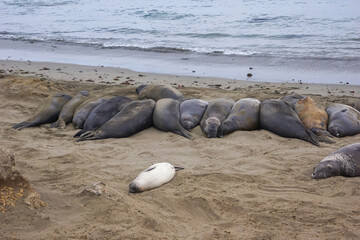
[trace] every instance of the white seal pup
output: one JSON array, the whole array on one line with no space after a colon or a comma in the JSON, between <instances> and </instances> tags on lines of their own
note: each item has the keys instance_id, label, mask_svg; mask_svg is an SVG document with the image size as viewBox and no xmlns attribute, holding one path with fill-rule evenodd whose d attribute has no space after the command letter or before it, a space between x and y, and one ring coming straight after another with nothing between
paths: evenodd
<instances>
[{"instance_id":1,"label":"white seal pup","mask_svg":"<svg viewBox=\"0 0 360 240\"><path fill-rule=\"evenodd\" d=\"M334 176L338 176L353 177L360 176L360 143L356 143L354 144L348 145L334 152L327 156L317 164L311 177L317 179L328 178Z\"/></svg>"},{"instance_id":2,"label":"white seal pup","mask_svg":"<svg viewBox=\"0 0 360 240\"><path fill-rule=\"evenodd\" d=\"M129 191L133 193L141 192L159 187L169 182L174 178L175 174L176 171L184 169L180 167L175 167L169 163L165 162L162 163L157 163L152 165L143 171L130 183L129 187Z\"/></svg>"}]
</instances>

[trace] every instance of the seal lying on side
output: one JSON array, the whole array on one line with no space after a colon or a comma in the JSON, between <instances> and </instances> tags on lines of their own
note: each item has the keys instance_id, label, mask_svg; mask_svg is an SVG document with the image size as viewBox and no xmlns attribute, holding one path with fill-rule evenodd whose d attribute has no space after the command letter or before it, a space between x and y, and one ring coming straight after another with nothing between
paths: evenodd
<instances>
[{"instance_id":1,"label":"seal lying on side","mask_svg":"<svg viewBox=\"0 0 360 240\"><path fill-rule=\"evenodd\" d=\"M290 138L297 138L311 143L318 146L319 145L317 136L303 125L296 113L291 106L287 103L281 100L270 99L262 102L260 106L260 126L261 128L272 132L280 136Z\"/></svg>"},{"instance_id":2,"label":"seal lying on side","mask_svg":"<svg viewBox=\"0 0 360 240\"><path fill-rule=\"evenodd\" d=\"M198 125L199 125L201 119L207 107L208 103L208 102L198 99L191 99L185 101L180 104L180 115L181 115L180 119L180 123L186 130L190 131Z\"/></svg>"},{"instance_id":3,"label":"seal lying on side","mask_svg":"<svg viewBox=\"0 0 360 240\"><path fill-rule=\"evenodd\" d=\"M178 100L168 98L164 98L157 101L154 111L153 119L153 123L156 128L162 131L167 132L172 132L178 134L187 138L192 139L190 132L183 128L180 122L180 104Z\"/></svg>"},{"instance_id":4,"label":"seal lying on side","mask_svg":"<svg viewBox=\"0 0 360 240\"><path fill-rule=\"evenodd\" d=\"M201 128L205 135L209 138L214 138L218 137L219 131L218 133L219 128L228 116L235 102L231 99L227 98L218 98L220 99L215 99L210 101L200 123Z\"/></svg>"},{"instance_id":5,"label":"seal lying on side","mask_svg":"<svg viewBox=\"0 0 360 240\"><path fill-rule=\"evenodd\" d=\"M49 97L46 101L39 105L35 113L34 112L34 116L27 120L18 124L14 125L13 128L19 130L24 128L37 126L48 123L51 123L57 120L60 112L62 108L72 97L68 95L60 93L56 93L51 97Z\"/></svg>"},{"instance_id":6,"label":"seal lying on side","mask_svg":"<svg viewBox=\"0 0 360 240\"><path fill-rule=\"evenodd\" d=\"M75 128L78 129L82 129L84 125L85 121L87 117L94 108L104 102L106 100L103 98L99 98L101 99L88 99L88 100L84 102L76 108L72 122Z\"/></svg>"},{"instance_id":7,"label":"seal lying on side","mask_svg":"<svg viewBox=\"0 0 360 240\"><path fill-rule=\"evenodd\" d=\"M233 106L228 117L222 124L220 127L218 135L221 137L227 134L237 130L246 130L248 131L258 129L259 123L260 101L256 99L252 98L245 98L237 101Z\"/></svg>"},{"instance_id":8,"label":"seal lying on side","mask_svg":"<svg viewBox=\"0 0 360 240\"><path fill-rule=\"evenodd\" d=\"M87 100L89 93L88 91L81 91L79 94L74 97L64 105L60 112L58 120L51 125L50 128L58 127L59 128L66 128L66 124L70 123L72 121L75 110L80 104Z\"/></svg>"},{"instance_id":9,"label":"seal lying on side","mask_svg":"<svg viewBox=\"0 0 360 240\"><path fill-rule=\"evenodd\" d=\"M152 100L157 101L160 99L165 98L169 98L178 100L183 98L183 94L179 91L173 87L169 86L158 85L154 84L149 84L151 85L140 85L137 89L136 87L136 92L139 96L139 99L154 99Z\"/></svg>"},{"instance_id":10,"label":"seal lying on side","mask_svg":"<svg viewBox=\"0 0 360 240\"><path fill-rule=\"evenodd\" d=\"M332 137L327 130L328 119L328 115L325 110L318 108L315 103L313 99L309 97L307 97L298 100L294 105L294 108L299 118L304 125L306 127L319 136L319 141L324 141L330 143L335 143L326 137Z\"/></svg>"},{"instance_id":11,"label":"seal lying on side","mask_svg":"<svg viewBox=\"0 0 360 240\"><path fill-rule=\"evenodd\" d=\"M148 128L152 126L152 120L153 112L155 105L155 101L150 99L146 100L133 101L128 104L118 113L112 118L101 126L101 127L94 131L85 132L85 133L81 135L77 141L92 140L110 138L121 138L128 137L136 133Z\"/></svg>"},{"instance_id":12,"label":"seal lying on side","mask_svg":"<svg viewBox=\"0 0 360 240\"><path fill-rule=\"evenodd\" d=\"M102 103L95 107L90 113L85 121L83 129L74 135L74 137L77 137L84 133L88 131L93 131L99 128L106 122L109 120L125 107L129 102L133 101L133 100L127 97L119 96L117 96L106 100Z\"/></svg>"},{"instance_id":13,"label":"seal lying on side","mask_svg":"<svg viewBox=\"0 0 360 240\"><path fill-rule=\"evenodd\" d=\"M310 176L315 179L328 178L334 176L338 176L353 177L360 176L360 143L356 143L354 144L348 145L332 153L326 157L314 168L314 173Z\"/></svg>"},{"instance_id":14,"label":"seal lying on side","mask_svg":"<svg viewBox=\"0 0 360 240\"><path fill-rule=\"evenodd\" d=\"M360 112L353 108L347 105L341 104L333 104L326 109L326 111L329 116L328 131L334 136L338 137L351 136L360 133Z\"/></svg>"},{"instance_id":15,"label":"seal lying on side","mask_svg":"<svg viewBox=\"0 0 360 240\"><path fill-rule=\"evenodd\" d=\"M171 181L175 175L175 172L179 170L180 170L184 169L180 167L175 167L168 163L164 162L162 163L157 163L152 165L140 173L129 185L129 191L132 193L136 193L141 192L159 187Z\"/></svg>"}]
</instances>

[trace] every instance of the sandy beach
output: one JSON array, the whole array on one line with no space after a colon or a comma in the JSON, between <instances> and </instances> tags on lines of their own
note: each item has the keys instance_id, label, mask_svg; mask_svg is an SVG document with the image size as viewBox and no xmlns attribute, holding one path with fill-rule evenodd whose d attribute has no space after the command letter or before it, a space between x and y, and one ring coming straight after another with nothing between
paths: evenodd
<instances>
[{"instance_id":1,"label":"sandy beach","mask_svg":"<svg viewBox=\"0 0 360 240\"><path fill-rule=\"evenodd\" d=\"M63 92L74 96L82 90L89 90L92 96L121 95L136 99L135 87L141 84L158 83L174 86L187 97L208 100L221 97L236 99L251 97L261 100L281 97L294 92L310 96L323 108L333 103L354 104L360 98L360 86L343 83L338 85L291 82L278 83L245 81L214 78L146 73L117 68L40 62L0 60L0 100L1 132L0 146L15 155L16 169L25 177L47 205L41 208L31 209L21 199L17 199L15 207L8 207L4 213L0 213L0 239L360 239L360 178L333 177L321 180L313 180L310 176L315 165L323 158L339 148L352 143L360 142L360 135L336 139L334 144L323 143L318 147L301 140L283 138L265 130L247 131L238 131L218 139L206 139L199 126L192 131L193 141L175 134L162 132L152 127L129 138L76 142L72 137L77 131L70 123L65 130L49 129L49 124L17 131L12 126L29 118L40 103L47 97L57 92ZM128 184L143 170L156 162L166 162L183 167L171 182L157 189L137 194L128 193ZM107 192L99 196L79 193L85 186L100 181L106 184Z\"/></svg>"}]
</instances>

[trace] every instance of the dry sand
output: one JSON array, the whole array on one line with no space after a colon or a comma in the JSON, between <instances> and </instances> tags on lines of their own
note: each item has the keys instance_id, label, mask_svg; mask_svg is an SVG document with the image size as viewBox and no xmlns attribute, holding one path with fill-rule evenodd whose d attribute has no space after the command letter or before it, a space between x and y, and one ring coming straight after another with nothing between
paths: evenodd
<instances>
[{"instance_id":1,"label":"dry sand","mask_svg":"<svg viewBox=\"0 0 360 240\"><path fill-rule=\"evenodd\" d=\"M219 139L206 139L198 126L193 131L194 141L171 133L167 133L151 128L125 139L109 139L76 143L72 137L77 131L70 124L65 130L49 129L49 125L15 131L11 127L16 123L26 120L46 97L56 92L64 92L74 95L85 88L94 95L121 94L136 99L135 88L138 84L150 82L165 83L183 86L178 89L187 97L194 97L207 100L219 97L229 97L235 100L246 97L254 97L259 99L278 98L294 91L310 95L320 106L325 107L334 102L352 105L360 97L360 87L343 85L308 85L296 83L260 83L245 81L234 82L227 80L138 73L129 70L59 64L0 61L0 86L1 146L14 154L17 168L48 205L42 208L31 209L20 200L0 215L0 239L230 239L360 239L360 178L335 177L322 180L314 180L310 178L314 166L324 157L339 148L360 141L360 135L337 139L335 144L322 144L318 147L300 140L283 138L264 130L252 131L238 131ZM129 194L127 185L142 170L154 163L164 161L186 168L177 173L173 180L160 188L138 194ZM85 186L100 181L106 183L108 192L98 196L90 194L78 194ZM215 84L221 84L220 89L214 88Z\"/></svg>"}]
</instances>

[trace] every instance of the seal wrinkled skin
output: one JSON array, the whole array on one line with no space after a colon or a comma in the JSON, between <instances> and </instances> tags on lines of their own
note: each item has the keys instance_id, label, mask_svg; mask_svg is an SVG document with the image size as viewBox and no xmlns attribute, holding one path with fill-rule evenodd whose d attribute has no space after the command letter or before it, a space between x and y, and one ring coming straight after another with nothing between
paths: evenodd
<instances>
[{"instance_id":1,"label":"seal wrinkled skin","mask_svg":"<svg viewBox=\"0 0 360 240\"><path fill-rule=\"evenodd\" d=\"M353 177L360 176L360 143L348 145L334 152L327 156L322 160L315 166L313 174L311 176L312 178L317 179L328 178L334 176L338 176Z\"/></svg>"}]
</instances>

